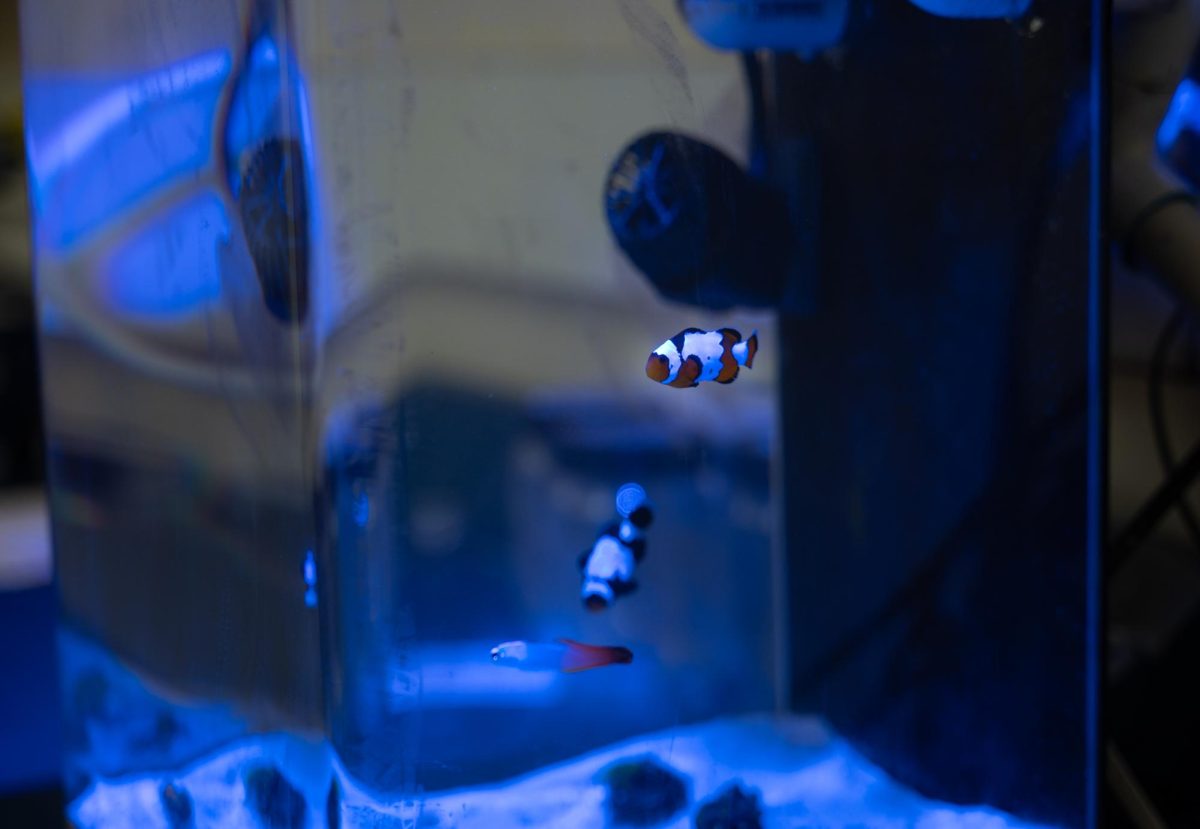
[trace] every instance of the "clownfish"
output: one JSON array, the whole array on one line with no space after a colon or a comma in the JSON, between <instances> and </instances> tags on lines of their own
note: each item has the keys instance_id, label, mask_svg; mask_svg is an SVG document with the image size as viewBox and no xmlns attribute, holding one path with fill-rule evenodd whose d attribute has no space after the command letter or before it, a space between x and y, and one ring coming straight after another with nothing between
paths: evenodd
<instances>
[{"instance_id":1,"label":"clownfish","mask_svg":"<svg viewBox=\"0 0 1200 829\"><path fill-rule=\"evenodd\" d=\"M614 664L630 664L633 660L633 654L629 649L621 646L606 646L586 644L567 639L560 639L553 643L528 642L519 640L502 643L491 650L491 661L498 665L526 671L557 670L566 673L574 673Z\"/></svg>"},{"instance_id":2,"label":"clownfish","mask_svg":"<svg viewBox=\"0 0 1200 829\"><path fill-rule=\"evenodd\" d=\"M706 331L696 328L689 328L680 332L652 351L646 364L646 375L656 382L678 388L696 387L702 381L714 381L724 384L732 383L736 379L741 365L751 369L758 346L757 330L745 342L737 330L729 328Z\"/></svg>"},{"instance_id":3,"label":"clownfish","mask_svg":"<svg viewBox=\"0 0 1200 829\"><path fill-rule=\"evenodd\" d=\"M637 586L635 571L645 554L644 530L651 524L653 517L644 489L636 483L622 485L617 493L616 504L621 520L603 528L590 549L584 551L579 558L579 567L582 575L581 598L586 608L594 612L606 609L619 597L634 591Z\"/></svg>"}]
</instances>

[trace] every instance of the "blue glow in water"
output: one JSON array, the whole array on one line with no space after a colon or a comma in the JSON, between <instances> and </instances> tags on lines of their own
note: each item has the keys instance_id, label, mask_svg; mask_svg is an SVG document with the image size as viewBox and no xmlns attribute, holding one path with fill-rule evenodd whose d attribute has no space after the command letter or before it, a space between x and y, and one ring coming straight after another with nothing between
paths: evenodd
<instances>
[{"instance_id":1,"label":"blue glow in water","mask_svg":"<svg viewBox=\"0 0 1200 829\"><path fill-rule=\"evenodd\" d=\"M325 802L331 779L336 780L343 804L340 811L342 826L419 825L458 826L464 829L517 829L521 827L553 827L557 829L601 829L612 824L607 791L621 785L610 773L618 767L651 761L665 777L682 783L682 798L671 826L691 825L699 810L735 782L760 803L765 825L890 827L911 826L923 829L1041 829L988 807L955 805L926 799L898 784L817 723L802 719L732 718L658 732L627 740L498 784L422 793L418 801L381 802L325 759L321 747L282 735L263 735L237 742L204 757L172 776L174 787L196 799L197 811L210 819L205 825L236 826L263 825L242 784L264 768L282 768L304 825L325 825L318 811ZM171 824L163 806L159 774L96 781L69 809L74 824L84 829L117 825L167 829ZM715 761L719 769L739 769L739 774L692 774Z\"/></svg>"},{"instance_id":2,"label":"blue glow in water","mask_svg":"<svg viewBox=\"0 0 1200 829\"><path fill-rule=\"evenodd\" d=\"M314 554L312 550L307 550L303 568L303 576L306 587L305 594L305 602L306 606L311 608L316 607L318 599L316 590L317 580L317 572Z\"/></svg>"},{"instance_id":3,"label":"blue glow in water","mask_svg":"<svg viewBox=\"0 0 1200 829\"><path fill-rule=\"evenodd\" d=\"M397 659L389 665L387 685L393 707L399 710L418 707L426 711L461 712L465 709L524 708L547 708L559 701L569 686L564 675L555 670L512 670L496 665L491 658L492 643L485 641L435 643L422 646L410 653L407 659ZM420 666L418 677L414 671L413 664Z\"/></svg>"},{"instance_id":4,"label":"blue glow in water","mask_svg":"<svg viewBox=\"0 0 1200 829\"><path fill-rule=\"evenodd\" d=\"M229 222L222 202L212 194L186 202L145 228L117 250L104 270L102 281L106 302L111 308L124 314L172 318L198 309L217 298L221 292L216 246L229 234Z\"/></svg>"},{"instance_id":5,"label":"blue glow in water","mask_svg":"<svg viewBox=\"0 0 1200 829\"><path fill-rule=\"evenodd\" d=\"M616 495L616 508L619 514L626 517L646 502L647 498L644 488L636 483L626 483L619 488Z\"/></svg>"},{"instance_id":6,"label":"blue glow in water","mask_svg":"<svg viewBox=\"0 0 1200 829\"><path fill-rule=\"evenodd\" d=\"M369 496L365 493L359 493L354 496L353 505L353 518L356 525L360 528L365 528L369 521L370 515L370 501Z\"/></svg>"},{"instance_id":7,"label":"blue glow in water","mask_svg":"<svg viewBox=\"0 0 1200 829\"><path fill-rule=\"evenodd\" d=\"M1157 132L1157 145L1160 152L1167 152L1185 131L1200 132L1200 86L1190 78L1184 78L1177 88L1162 122Z\"/></svg>"},{"instance_id":8,"label":"blue glow in water","mask_svg":"<svg viewBox=\"0 0 1200 829\"><path fill-rule=\"evenodd\" d=\"M951 18L974 19L997 18L1016 18L1026 14L1031 4L1031 0L910 0L914 5L930 13Z\"/></svg>"},{"instance_id":9,"label":"blue glow in water","mask_svg":"<svg viewBox=\"0 0 1200 829\"><path fill-rule=\"evenodd\" d=\"M123 83L98 85L93 79L32 77L25 81L26 100L94 98L88 105L78 106L66 120L56 120L57 108L30 106L26 114L31 199L38 219L39 236L57 249L69 248L169 182L182 180L186 174L199 171L211 158L212 130L217 101L232 64L227 52L208 52Z\"/></svg>"}]
</instances>

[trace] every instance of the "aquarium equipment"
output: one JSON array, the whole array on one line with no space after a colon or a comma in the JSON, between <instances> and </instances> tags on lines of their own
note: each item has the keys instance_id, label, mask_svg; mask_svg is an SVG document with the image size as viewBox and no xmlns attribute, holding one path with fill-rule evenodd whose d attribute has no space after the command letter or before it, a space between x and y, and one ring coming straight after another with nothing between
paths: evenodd
<instances>
[{"instance_id":1,"label":"aquarium equipment","mask_svg":"<svg viewBox=\"0 0 1200 829\"><path fill-rule=\"evenodd\" d=\"M41 0L22 4L25 103L49 480L58 591L68 819L74 827L778 827L1091 827L1098 823L1100 545L1103 514L1104 5L1096 0L997 2L542 0L153 2Z\"/></svg>"}]
</instances>

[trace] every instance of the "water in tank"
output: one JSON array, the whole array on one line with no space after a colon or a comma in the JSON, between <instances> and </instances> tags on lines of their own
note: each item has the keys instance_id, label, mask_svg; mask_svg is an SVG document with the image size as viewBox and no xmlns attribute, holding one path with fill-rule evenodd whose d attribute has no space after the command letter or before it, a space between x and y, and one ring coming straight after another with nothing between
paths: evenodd
<instances>
[{"instance_id":1,"label":"water in tank","mask_svg":"<svg viewBox=\"0 0 1200 829\"><path fill-rule=\"evenodd\" d=\"M1097 744L1097 556L1099 524L1101 2L1020 0L592 0L232 0L227 3L29 0L22 9L26 117L60 632L69 821L76 827L699 827L1006 827L1094 825Z\"/></svg>"}]
</instances>

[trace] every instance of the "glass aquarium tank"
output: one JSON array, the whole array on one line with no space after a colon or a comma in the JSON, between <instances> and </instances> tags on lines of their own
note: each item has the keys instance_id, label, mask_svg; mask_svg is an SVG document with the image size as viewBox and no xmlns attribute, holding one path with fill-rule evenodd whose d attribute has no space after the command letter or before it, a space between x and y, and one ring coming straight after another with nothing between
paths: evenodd
<instances>
[{"instance_id":1,"label":"glass aquarium tank","mask_svg":"<svg viewBox=\"0 0 1200 829\"><path fill-rule=\"evenodd\" d=\"M22 7L26 120L60 633L69 822L76 827L699 827L1080 827L1096 825L1101 451L1103 5L1097 0L589 0L232 0L228 3L27 0Z\"/></svg>"}]
</instances>

